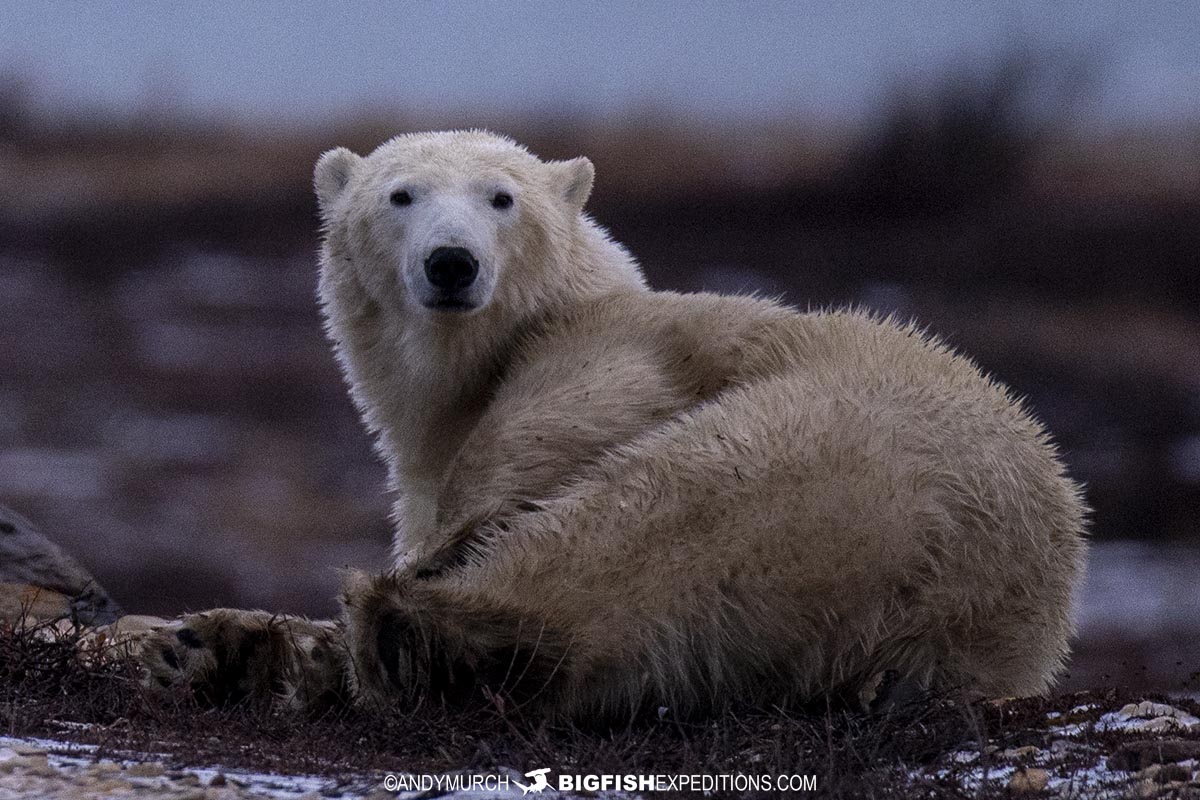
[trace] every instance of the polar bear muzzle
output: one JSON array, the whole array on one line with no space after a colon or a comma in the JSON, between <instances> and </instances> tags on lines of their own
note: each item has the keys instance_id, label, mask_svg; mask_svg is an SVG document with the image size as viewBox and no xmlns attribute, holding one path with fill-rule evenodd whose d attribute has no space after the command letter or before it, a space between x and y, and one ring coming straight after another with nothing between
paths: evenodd
<instances>
[{"instance_id":1,"label":"polar bear muzzle","mask_svg":"<svg viewBox=\"0 0 1200 800\"><path fill-rule=\"evenodd\" d=\"M463 247L436 247L425 260L425 275L430 284L437 290L437 294L426 301L426 306L430 308L449 310L471 310L476 304L465 296L465 291L474 283L479 271L478 261L469 250Z\"/></svg>"}]
</instances>

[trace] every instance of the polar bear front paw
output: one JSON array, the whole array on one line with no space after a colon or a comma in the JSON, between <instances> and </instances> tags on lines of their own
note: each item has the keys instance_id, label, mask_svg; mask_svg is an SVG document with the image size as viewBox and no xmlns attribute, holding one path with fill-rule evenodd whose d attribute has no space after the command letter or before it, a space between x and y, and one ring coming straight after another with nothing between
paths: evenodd
<instances>
[{"instance_id":1,"label":"polar bear front paw","mask_svg":"<svg viewBox=\"0 0 1200 800\"><path fill-rule=\"evenodd\" d=\"M204 704L223 706L244 702L264 702L298 710L314 710L342 702L346 695L345 666L347 662L343 637L335 624L254 611L219 609L183 617L148 636L141 644L138 658L146 670L146 685L157 692L186 687Z\"/></svg>"}]
</instances>

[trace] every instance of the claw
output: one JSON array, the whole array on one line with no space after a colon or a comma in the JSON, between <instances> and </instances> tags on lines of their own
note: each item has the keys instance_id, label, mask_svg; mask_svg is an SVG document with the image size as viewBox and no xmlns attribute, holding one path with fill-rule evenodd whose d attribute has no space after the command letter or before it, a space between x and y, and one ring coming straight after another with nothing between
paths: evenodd
<instances>
[{"instance_id":1,"label":"claw","mask_svg":"<svg viewBox=\"0 0 1200 800\"><path fill-rule=\"evenodd\" d=\"M266 702L301 710L324 706L345 696L345 659L339 656L346 650L337 626L257 612L220 609L186 617L152 632L142 644L138 657L147 671L146 685L152 689L185 686L204 704L229 705L245 700Z\"/></svg>"}]
</instances>

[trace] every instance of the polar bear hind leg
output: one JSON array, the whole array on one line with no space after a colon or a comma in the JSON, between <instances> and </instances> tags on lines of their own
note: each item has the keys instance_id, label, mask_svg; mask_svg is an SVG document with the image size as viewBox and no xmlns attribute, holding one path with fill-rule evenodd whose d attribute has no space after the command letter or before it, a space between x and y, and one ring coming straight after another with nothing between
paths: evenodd
<instances>
[{"instance_id":1,"label":"polar bear hind leg","mask_svg":"<svg viewBox=\"0 0 1200 800\"><path fill-rule=\"evenodd\" d=\"M1069 484L1056 479L1051 455L1038 444L981 430L959 452L929 451L938 418L913 412L923 397L826 396L799 377L783 377L735 390L602 459L587 476L481 533L474 552L453 569L421 580L403 575L361 582L347 591L347 629L361 696L385 703L398 689L427 688L512 670L546 681L536 695L550 712L624 714L649 705L668 705L685 712L710 708L727 696L770 703L805 700L834 688L853 693L888 671L915 685L966 688L985 694L1030 694L1042 691L1060 668L1070 630L1070 589L1079 566L1079 504ZM1017 499L1028 495L1042 501L1037 517Z\"/></svg>"}]
</instances>

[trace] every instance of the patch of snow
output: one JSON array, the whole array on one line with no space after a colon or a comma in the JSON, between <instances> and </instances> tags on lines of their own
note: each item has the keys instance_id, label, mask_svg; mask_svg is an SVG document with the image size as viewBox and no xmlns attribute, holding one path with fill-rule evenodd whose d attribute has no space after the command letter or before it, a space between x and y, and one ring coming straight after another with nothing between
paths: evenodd
<instances>
[{"instance_id":1,"label":"patch of snow","mask_svg":"<svg viewBox=\"0 0 1200 800\"><path fill-rule=\"evenodd\" d=\"M1200 719L1180 709L1164 704L1145 701L1141 703L1127 705L1118 711L1105 713L1100 718L1096 726L1100 731L1157 732L1188 731L1200 727Z\"/></svg>"},{"instance_id":2,"label":"patch of snow","mask_svg":"<svg viewBox=\"0 0 1200 800\"><path fill-rule=\"evenodd\" d=\"M22 757L20 751L45 751L47 765L67 777L73 775L80 776L97 765L111 765L121 770L121 777L134 785L166 791L177 783L165 770L153 765L167 758L161 754L141 753L126 753L116 758L94 758L98 746L33 737L17 738L0 736L0 762ZM253 796L268 798L294 798L315 793L319 795L354 800L365 797L379 787L379 780L372 776L362 776L360 781L353 783L313 775L285 775L225 768L215 766L202 768L187 768L179 771L195 775L201 786L209 786L219 773L225 780Z\"/></svg>"},{"instance_id":3,"label":"patch of snow","mask_svg":"<svg viewBox=\"0 0 1200 800\"><path fill-rule=\"evenodd\" d=\"M271 800L292 800L317 796L349 800L363 800L379 796L382 791L401 800L414 800L430 796L426 790L388 792L383 774L361 773L338 778L301 774L284 774L227 768L215 765L169 769L163 764L173 761L168 755L151 753L118 753L112 758L96 758L97 746L35 737L16 738L0 736L0 763L28 761L27 767L36 772L35 759L46 758L41 772L27 777L44 781L44 790L37 796L74 797L87 792L89 782L118 777L138 789L165 795L191 788L225 785L238 788L238 797L256 797ZM486 800L490 798L516 798L524 795L517 782L527 778L511 768L494 771L509 777L507 789L434 790L437 796L451 800ZM607 791L598 795L613 800L628 800L636 795ZM546 798L579 797L550 789L537 796ZM415 781L401 782L399 786L416 785Z\"/></svg>"},{"instance_id":4,"label":"patch of snow","mask_svg":"<svg viewBox=\"0 0 1200 800\"><path fill-rule=\"evenodd\" d=\"M1011 747L1005 750L989 747L987 759L978 751L966 749L948 753L930 773L942 780L952 781L968 794L996 785L1021 793L1022 773L1039 775L1045 781L1044 792L1062 798L1093 798L1097 800L1113 800L1130 796L1130 792L1152 784L1155 765L1134 774L1110 766L1108 757L1101 754L1088 738L1078 738L1098 731L1129 735L1131 741L1140 741L1200 730L1200 719L1184 710L1168 704L1143 701L1103 713L1103 706L1093 703L1077 706L1065 712L1052 712L1045 716L1052 724L1045 730L1047 746ZM1195 778L1198 759L1189 759L1170 765L1181 767ZM1090 713L1088 718L1069 724L1052 722ZM912 776L917 777L923 773L915 770Z\"/></svg>"}]
</instances>

